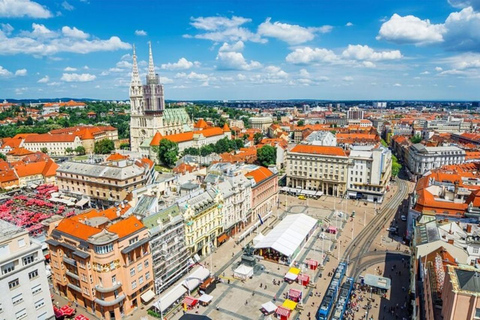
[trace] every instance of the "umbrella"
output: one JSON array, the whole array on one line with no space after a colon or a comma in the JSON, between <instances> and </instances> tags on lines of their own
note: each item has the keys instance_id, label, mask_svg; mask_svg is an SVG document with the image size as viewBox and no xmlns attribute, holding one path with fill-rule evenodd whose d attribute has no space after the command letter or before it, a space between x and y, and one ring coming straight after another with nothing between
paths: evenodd
<instances>
[{"instance_id":1,"label":"umbrella","mask_svg":"<svg viewBox=\"0 0 480 320\"><path fill-rule=\"evenodd\" d=\"M74 320L88 320L90 319L83 315L79 315L77 316L76 316Z\"/></svg>"}]
</instances>

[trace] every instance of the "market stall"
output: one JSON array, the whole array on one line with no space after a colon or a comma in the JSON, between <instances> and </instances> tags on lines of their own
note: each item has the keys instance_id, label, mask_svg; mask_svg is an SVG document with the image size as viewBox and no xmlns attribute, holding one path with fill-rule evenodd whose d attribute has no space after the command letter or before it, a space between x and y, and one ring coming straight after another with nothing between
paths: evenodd
<instances>
[{"instance_id":1,"label":"market stall","mask_svg":"<svg viewBox=\"0 0 480 320\"><path fill-rule=\"evenodd\" d=\"M208 306L212 300L213 298L213 296L207 294L203 294L199 299L200 304L203 306Z\"/></svg>"},{"instance_id":2,"label":"market stall","mask_svg":"<svg viewBox=\"0 0 480 320\"><path fill-rule=\"evenodd\" d=\"M300 301L302 298L302 291L297 289L289 289L288 294L288 299L293 301L296 302L300 302Z\"/></svg>"},{"instance_id":3,"label":"market stall","mask_svg":"<svg viewBox=\"0 0 480 320\"><path fill-rule=\"evenodd\" d=\"M292 267L289 270L284 277L284 280L289 283L293 283L297 279L300 272L300 269Z\"/></svg>"},{"instance_id":4,"label":"market stall","mask_svg":"<svg viewBox=\"0 0 480 320\"><path fill-rule=\"evenodd\" d=\"M262 304L262 308L261 309L262 313L266 316L271 314L277 310L277 307L273 302L269 301L269 302Z\"/></svg>"},{"instance_id":5,"label":"market stall","mask_svg":"<svg viewBox=\"0 0 480 320\"><path fill-rule=\"evenodd\" d=\"M253 267L250 267L242 264L234 270L234 278L245 280L248 278L253 276Z\"/></svg>"},{"instance_id":6,"label":"market stall","mask_svg":"<svg viewBox=\"0 0 480 320\"><path fill-rule=\"evenodd\" d=\"M195 298L190 296L186 296L183 301L184 309L187 310L187 309L191 309L198 303L198 299Z\"/></svg>"},{"instance_id":7,"label":"market stall","mask_svg":"<svg viewBox=\"0 0 480 320\"><path fill-rule=\"evenodd\" d=\"M306 274L300 274L297 279L297 282L302 285L305 286L307 286L308 285L310 281L310 277Z\"/></svg>"},{"instance_id":8,"label":"market stall","mask_svg":"<svg viewBox=\"0 0 480 320\"><path fill-rule=\"evenodd\" d=\"M291 312L291 310L286 308L282 306L279 306L276 310L275 312L277 317L278 318L282 320L288 320L290 316Z\"/></svg>"},{"instance_id":9,"label":"market stall","mask_svg":"<svg viewBox=\"0 0 480 320\"><path fill-rule=\"evenodd\" d=\"M316 270L318 267L319 263L318 261L313 259L308 259L306 263L308 268L312 270Z\"/></svg>"}]
</instances>

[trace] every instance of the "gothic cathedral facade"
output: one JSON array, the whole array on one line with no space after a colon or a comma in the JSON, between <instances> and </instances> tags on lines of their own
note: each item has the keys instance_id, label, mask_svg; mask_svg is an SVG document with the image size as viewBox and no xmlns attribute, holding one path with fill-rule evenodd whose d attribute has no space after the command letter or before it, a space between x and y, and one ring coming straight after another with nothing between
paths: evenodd
<instances>
[{"instance_id":1,"label":"gothic cathedral facade","mask_svg":"<svg viewBox=\"0 0 480 320\"><path fill-rule=\"evenodd\" d=\"M163 135L179 133L192 130L192 122L185 109L165 109L164 90L163 86L160 82L159 75L155 73L151 44L149 42L149 54L148 73L146 77L146 83L144 86L140 79L135 48L133 48L133 66L132 75L129 93L130 97L131 114L130 127L130 142L131 150L139 152L142 144L149 143L157 132Z\"/></svg>"}]
</instances>

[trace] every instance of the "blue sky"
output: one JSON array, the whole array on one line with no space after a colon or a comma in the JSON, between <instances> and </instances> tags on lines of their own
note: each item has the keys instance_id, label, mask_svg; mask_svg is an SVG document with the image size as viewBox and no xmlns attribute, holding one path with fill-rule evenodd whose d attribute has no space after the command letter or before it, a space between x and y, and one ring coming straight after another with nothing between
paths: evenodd
<instances>
[{"instance_id":1,"label":"blue sky","mask_svg":"<svg viewBox=\"0 0 480 320\"><path fill-rule=\"evenodd\" d=\"M300 98L323 99L417 99L480 100L480 0L456 0L400 1L393 0L281 1L266 0L212 1L36 0L0 0L0 99L25 98L85 97L100 99L127 99L130 79L132 47L135 43L143 79L148 55L148 41L152 42L154 60L164 86L166 99L291 99Z\"/></svg>"}]
</instances>

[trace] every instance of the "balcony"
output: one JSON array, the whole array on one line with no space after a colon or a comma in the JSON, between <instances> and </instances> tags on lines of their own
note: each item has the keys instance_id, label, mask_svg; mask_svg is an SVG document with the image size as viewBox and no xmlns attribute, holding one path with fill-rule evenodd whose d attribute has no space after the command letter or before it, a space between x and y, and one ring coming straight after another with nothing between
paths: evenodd
<instances>
[{"instance_id":1,"label":"balcony","mask_svg":"<svg viewBox=\"0 0 480 320\"><path fill-rule=\"evenodd\" d=\"M121 282L117 282L113 284L112 287L104 287L100 285L96 285L95 287L96 291L101 292L99 293L104 293L111 292L118 289L122 286L122 284Z\"/></svg>"},{"instance_id":2,"label":"balcony","mask_svg":"<svg viewBox=\"0 0 480 320\"><path fill-rule=\"evenodd\" d=\"M125 295L123 294L122 294L118 296L117 297L116 299L111 301L107 301L96 298L95 298L94 302L104 307L108 307L113 306L119 303L125 299Z\"/></svg>"},{"instance_id":3,"label":"balcony","mask_svg":"<svg viewBox=\"0 0 480 320\"><path fill-rule=\"evenodd\" d=\"M63 261L66 263L71 265L72 266L77 267L76 261L74 259L68 258L65 254L63 257Z\"/></svg>"},{"instance_id":4,"label":"balcony","mask_svg":"<svg viewBox=\"0 0 480 320\"><path fill-rule=\"evenodd\" d=\"M69 283L68 282L67 286L72 289L78 292L82 293L82 292L81 288L73 284Z\"/></svg>"},{"instance_id":5,"label":"balcony","mask_svg":"<svg viewBox=\"0 0 480 320\"><path fill-rule=\"evenodd\" d=\"M66 276L67 275L77 280L81 280L80 279L78 275L67 270L66 272Z\"/></svg>"}]
</instances>

